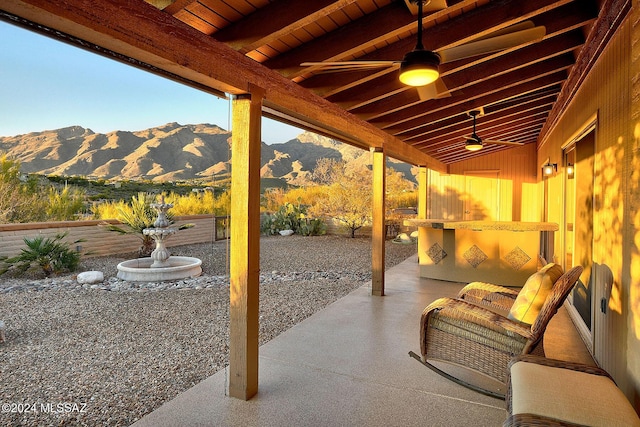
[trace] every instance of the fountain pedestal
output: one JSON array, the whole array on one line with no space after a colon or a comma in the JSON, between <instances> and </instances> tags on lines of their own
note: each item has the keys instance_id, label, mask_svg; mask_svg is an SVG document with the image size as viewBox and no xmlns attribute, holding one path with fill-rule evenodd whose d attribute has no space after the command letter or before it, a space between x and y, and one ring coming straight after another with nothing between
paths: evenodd
<instances>
[{"instance_id":1,"label":"fountain pedestal","mask_svg":"<svg viewBox=\"0 0 640 427\"><path fill-rule=\"evenodd\" d=\"M147 229L143 230L143 234L151 237L156 242L156 246L151 254L151 258L155 261L151 264L151 268L167 267L171 266L168 260L171 256L165 244L165 240L171 235L175 233L175 229L171 228L161 229L155 228L153 229Z\"/></svg>"}]
</instances>

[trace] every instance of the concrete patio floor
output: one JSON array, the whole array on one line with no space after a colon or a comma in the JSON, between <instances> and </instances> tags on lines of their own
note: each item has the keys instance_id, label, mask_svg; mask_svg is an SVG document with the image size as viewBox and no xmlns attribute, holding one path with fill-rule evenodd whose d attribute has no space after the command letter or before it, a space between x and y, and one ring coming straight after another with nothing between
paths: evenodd
<instances>
[{"instance_id":1,"label":"concrete patio floor","mask_svg":"<svg viewBox=\"0 0 640 427\"><path fill-rule=\"evenodd\" d=\"M183 393L135 423L135 427L160 426L480 426L501 426L506 416L504 401L472 391L439 376L408 356L409 349L419 353L419 319L424 307L436 298L455 295L463 284L418 278L418 257L414 256L386 272L386 296L372 297L368 286L363 286L260 347L259 370L259 393L247 402L226 396L227 371L223 370ZM563 307L548 326L545 344L548 357L593 363Z\"/></svg>"}]
</instances>

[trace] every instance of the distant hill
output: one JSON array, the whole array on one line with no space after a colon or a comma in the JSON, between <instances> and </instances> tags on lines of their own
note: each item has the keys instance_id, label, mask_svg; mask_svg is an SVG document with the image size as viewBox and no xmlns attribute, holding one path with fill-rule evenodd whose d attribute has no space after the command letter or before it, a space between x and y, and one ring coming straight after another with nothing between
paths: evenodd
<instances>
[{"instance_id":1,"label":"distant hill","mask_svg":"<svg viewBox=\"0 0 640 427\"><path fill-rule=\"evenodd\" d=\"M211 124L184 125L169 123L165 125L139 131L115 131L105 134L95 133L90 129L77 126L0 138L0 150L21 161L21 172L63 176L81 176L90 178L167 181L198 179L209 179L228 176L230 155L230 132ZM292 185L305 185L319 158L343 159L350 163L369 162L369 152L313 133L304 132L295 139L281 143L268 145L263 142L261 154L261 177L281 179ZM407 179L415 181L410 165L392 161L391 166L403 173Z\"/></svg>"}]
</instances>

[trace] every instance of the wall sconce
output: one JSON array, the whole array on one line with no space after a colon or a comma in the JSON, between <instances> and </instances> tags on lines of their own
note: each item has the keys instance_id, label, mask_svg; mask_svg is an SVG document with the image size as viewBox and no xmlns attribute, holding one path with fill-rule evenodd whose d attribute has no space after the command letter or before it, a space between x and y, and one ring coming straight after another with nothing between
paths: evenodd
<instances>
[{"instance_id":1,"label":"wall sconce","mask_svg":"<svg viewBox=\"0 0 640 427\"><path fill-rule=\"evenodd\" d=\"M566 170L568 179L573 179L575 170L574 168L574 164L570 163L567 163L567 165Z\"/></svg>"},{"instance_id":2,"label":"wall sconce","mask_svg":"<svg viewBox=\"0 0 640 427\"><path fill-rule=\"evenodd\" d=\"M557 170L557 164L546 163L542 168L542 174L547 177L553 175Z\"/></svg>"}]
</instances>

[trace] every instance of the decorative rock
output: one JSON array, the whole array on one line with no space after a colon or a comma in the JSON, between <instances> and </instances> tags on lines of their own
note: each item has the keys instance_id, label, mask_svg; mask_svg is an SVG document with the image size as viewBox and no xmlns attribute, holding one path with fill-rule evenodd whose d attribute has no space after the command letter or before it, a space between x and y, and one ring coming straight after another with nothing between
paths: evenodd
<instances>
[{"instance_id":1,"label":"decorative rock","mask_svg":"<svg viewBox=\"0 0 640 427\"><path fill-rule=\"evenodd\" d=\"M289 229L285 230L283 230L279 231L279 234L283 236L289 236L294 234L294 231Z\"/></svg>"},{"instance_id":2,"label":"decorative rock","mask_svg":"<svg viewBox=\"0 0 640 427\"><path fill-rule=\"evenodd\" d=\"M88 284L99 283L104 280L104 274L100 271L88 271L77 274L77 282L81 284Z\"/></svg>"}]
</instances>

